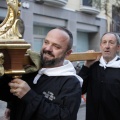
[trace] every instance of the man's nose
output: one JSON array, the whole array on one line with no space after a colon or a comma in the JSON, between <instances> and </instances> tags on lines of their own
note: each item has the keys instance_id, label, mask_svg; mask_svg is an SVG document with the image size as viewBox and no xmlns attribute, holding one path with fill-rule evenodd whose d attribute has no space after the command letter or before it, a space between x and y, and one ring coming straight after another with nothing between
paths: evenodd
<instances>
[{"instance_id":1,"label":"man's nose","mask_svg":"<svg viewBox=\"0 0 120 120\"><path fill-rule=\"evenodd\" d=\"M109 42L107 42L105 46L107 48L111 47L110 46Z\"/></svg>"},{"instance_id":2,"label":"man's nose","mask_svg":"<svg viewBox=\"0 0 120 120\"><path fill-rule=\"evenodd\" d=\"M51 51L52 51L52 45L47 45L46 48L46 50Z\"/></svg>"}]
</instances>

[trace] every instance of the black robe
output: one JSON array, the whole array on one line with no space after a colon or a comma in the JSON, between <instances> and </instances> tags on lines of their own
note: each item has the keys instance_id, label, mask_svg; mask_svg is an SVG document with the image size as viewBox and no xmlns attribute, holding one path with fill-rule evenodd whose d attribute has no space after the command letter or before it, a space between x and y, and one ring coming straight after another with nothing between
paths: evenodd
<instances>
[{"instance_id":1,"label":"black robe","mask_svg":"<svg viewBox=\"0 0 120 120\"><path fill-rule=\"evenodd\" d=\"M111 68L107 67L105 70L104 67L99 67L99 62L95 62L90 68L83 66L79 74L83 79L84 80L82 88L82 93L84 94L85 92L87 96L86 103L86 120L120 120L120 68Z\"/></svg>"},{"instance_id":2,"label":"black robe","mask_svg":"<svg viewBox=\"0 0 120 120\"><path fill-rule=\"evenodd\" d=\"M74 76L50 76L42 75L39 80L37 84L33 84L33 80L37 73L36 71L35 73L27 74L23 75L22 79L24 80L30 85L31 89L22 99L20 99L10 93L10 89L8 85L8 83L12 78L7 75L2 76L0 79L0 99L2 100L10 103L11 115L11 120L76 120L77 118L77 113L80 106L81 98L81 89L79 80Z\"/></svg>"}]
</instances>

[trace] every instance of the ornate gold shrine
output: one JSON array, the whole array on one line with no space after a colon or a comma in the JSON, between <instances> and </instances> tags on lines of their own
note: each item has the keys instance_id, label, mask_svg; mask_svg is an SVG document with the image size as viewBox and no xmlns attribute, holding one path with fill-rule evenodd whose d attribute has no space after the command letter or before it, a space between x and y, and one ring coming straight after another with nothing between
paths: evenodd
<instances>
[{"instance_id":1,"label":"ornate gold shrine","mask_svg":"<svg viewBox=\"0 0 120 120\"><path fill-rule=\"evenodd\" d=\"M25 73L25 70L23 68L24 55L25 55L27 49L30 48L31 45L24 41L26 40L22 39L21 40L22 36L19 31L18 26L20 21L19 16L20 16L20 12L18 8L20 7L20 2L19 4L18 0L6 0L7 4L8 7L7 6L7 10L8 8L6 17L4 20L0 25L0 54L1 52L0 61L0 65L3 63L3 64L5 72L4 70L5 75L6 74L15 74L17 75ZM3 62L3 58L4 60L4 64Z\"/></svg>"},{"instance_id":2,"label":"ornate gold shrine","mask_svg":"<svg viewBox=\"0 0 120 120\"><path fill-rule=\"evenodd\" d=\"M20 7L20 2L19 4L18 0L6 0L8 8L7 6L7 10L8 9L6 17L2 23L0 25L0 67L3 66L0 70L0 76L3 74L12 74L14 78L15 77L19 77L20 75L25 73L25 71L23 67L25 65L31 65L32 63L28 54L28 56L25 55L27 49L30 48L31 45L24 41L26 40L22 39L21 40L22 36L19 31L18 26L20 21L19 16L20 16L20 12L18 8ZM73 53L66 59L68 59L71 61L90 60L93 60L97 58L98 55L101 55L100 51L95 53Z\"/></svg>"}]
</instances>

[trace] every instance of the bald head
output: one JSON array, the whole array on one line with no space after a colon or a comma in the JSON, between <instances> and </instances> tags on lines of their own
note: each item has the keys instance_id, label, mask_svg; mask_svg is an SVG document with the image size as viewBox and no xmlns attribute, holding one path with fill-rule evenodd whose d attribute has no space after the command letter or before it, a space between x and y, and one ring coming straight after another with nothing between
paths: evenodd
<instances>
[{"instance_id":1,"label":"bald head","mask_svg":"<svg viewBox=\"0 0 120 120\"><path fill-rule=\"evenodd\" d=\"M45 39L42 47L41 56L42 65L45 67L52 67L59 66L63 65L63 62L65 58L71 54L72 50L71 50L73 42L72 35L67 29L63 28L57 28L50 30L47 35Z\"/></svg>"},{"instance_id":2,"label":"bald head","mask_svg":"<svg viewBox=\"0 0 120 120\"><path fill-rule=\"evenodd\" d=\"M120 45L120 38L118 34L113 32L107 32L104 34L103 35L101 38L101 42L102 40L102 38L106 35L113 35L115 38L117 42L117 45Z\"/></svg>"},{"instance_id":3,"label":"bald head","mask_svg":"<svg viewBox=\"0 0 120 120\"><path fill-rule=\"evenodd\" d=\"M68 41L69 39L67 49L68 50L72 49L73 43L73 36L71 32L67 29L63 27L56 27L58 28L54 28L62 31L65 33L66 33L67 37L68 35Z\"/></svg>"}]
</instances>

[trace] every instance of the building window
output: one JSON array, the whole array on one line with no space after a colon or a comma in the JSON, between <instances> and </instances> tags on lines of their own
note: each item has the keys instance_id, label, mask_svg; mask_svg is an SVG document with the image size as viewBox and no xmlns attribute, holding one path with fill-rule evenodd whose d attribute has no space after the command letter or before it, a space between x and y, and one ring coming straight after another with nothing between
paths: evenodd
<instances>
[{"instance_id":1,"label":"building window","mask_svg":"<svg viewBox=\"0 0 120 120\"><path fill-rule=\"evenodd\" d=\"M77 35L77 44L76 49L77 47L76 52L83 52L88 50L89 48L89 42L88 33L83 32L79 32L78 30Z\"/></svg>"},{"instance_id":2,"label":"building window","mask_svg":"<svg viewBox=\"0 0 120 120\"><path fill-rule=\"evenodd\" d=\"M84 6L88 6L92 7L92 0L83 0L83 4Z\"/></svg>"},{"instance_id":3,"label":"building window","mask_svg":"<svg viewBox=\"0 0 120 120\"><path fill-rule=\"evenodd\" d=\"M42 49L42 46L44 38L41 38L37 37L39 38L35 37L34 40L34 44L33 45L34 51L38 52L39 54L41 47Z\"/></svg>"},{"instance_id":4,"label":"building window","mask_svg":"<svg viewBox=\"0 0 120 120\"><path fill-rule=\"evenodd\" d=\"M88 50L89 50L89 38L88 33L84 32L77 31L77 41L76 52L84 52ZM81 67L83 65L84 61L78 61L81 63L79 63Z\"/></svg>"},{"instance_id":5,"label":"building window","mask_svg":"<svg viewBox=\"0 0 120 120\"><path fill-rule=\"evenodd\" d=\"M44 26L34 25L33 28L34 39L33 44L33 50L37 52L40 52L40 50L42 46L44 39L47 33L52 29L54 28L52 27L48 27Z\"/></svg>"},{"instance_id":6,"label":"building window","mask_svg":"<svg viewBox=\"0 0 120 120\"><path fill-rule=\"evenodd\" d=\"M115 32L120 32L120 16L119 11L120 13L120 8L117 7L113 5L112 8L112 20L113 18L112 25L112 31Z\"/></svg>"}]
</instances>

